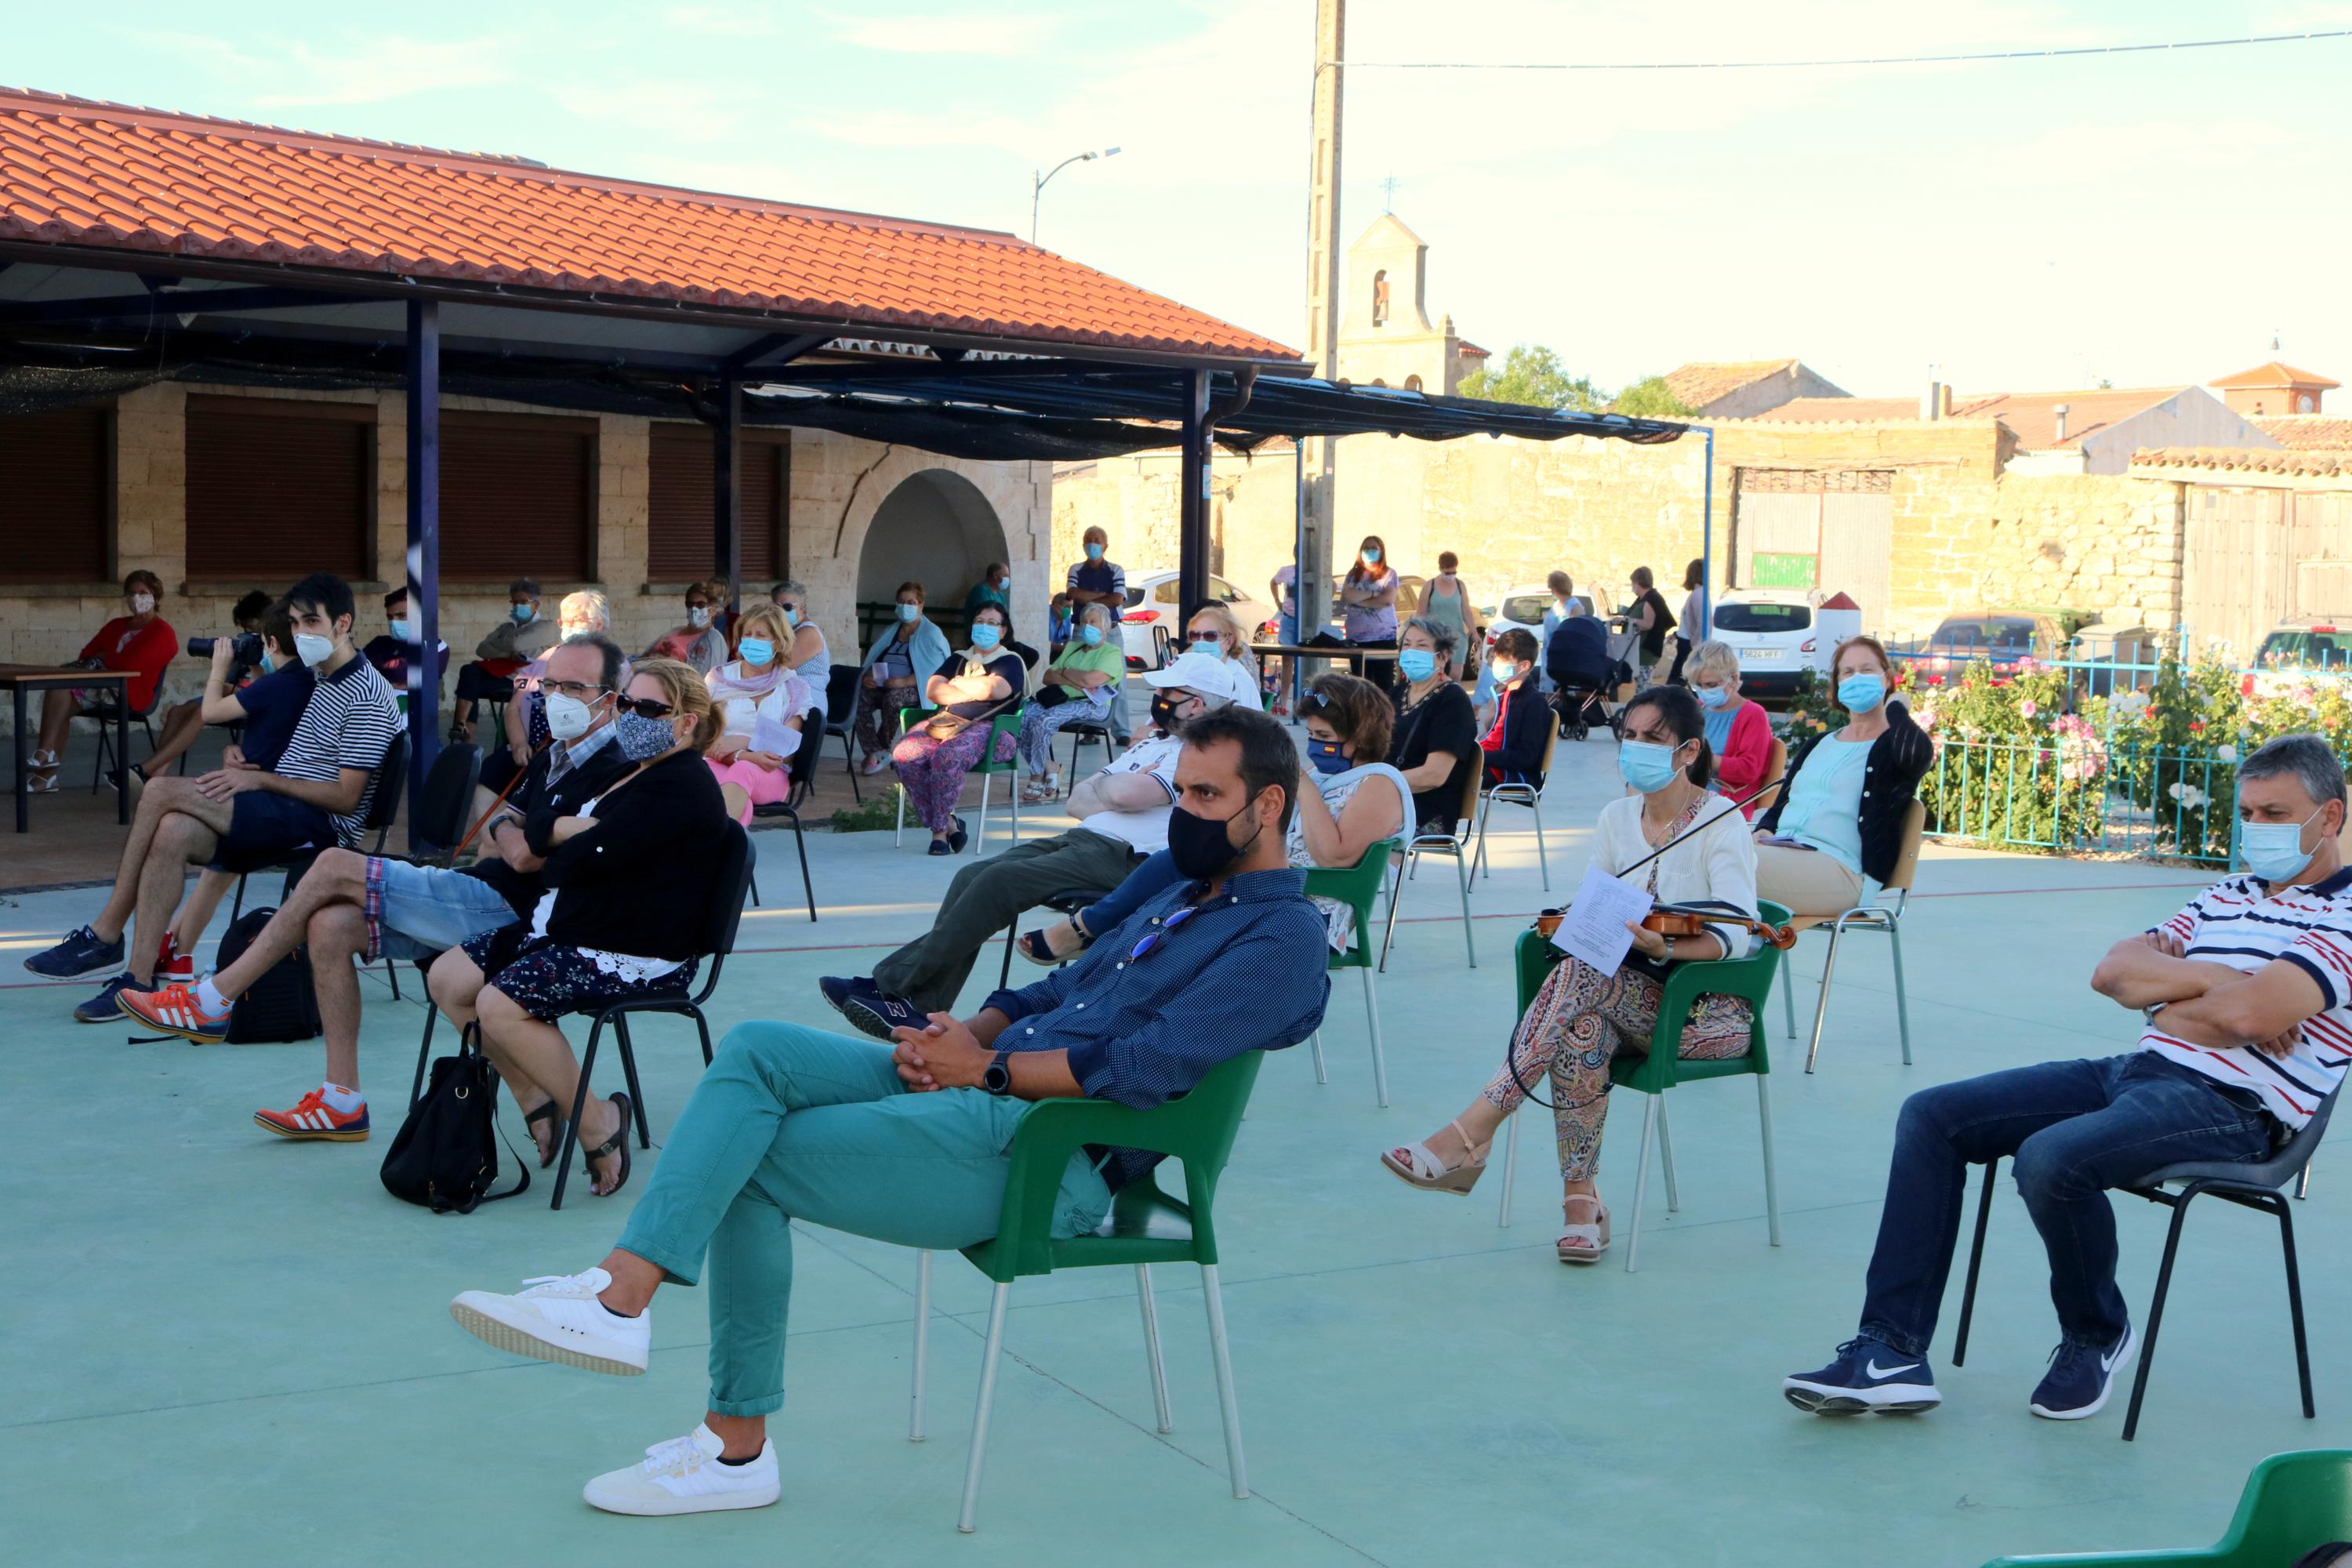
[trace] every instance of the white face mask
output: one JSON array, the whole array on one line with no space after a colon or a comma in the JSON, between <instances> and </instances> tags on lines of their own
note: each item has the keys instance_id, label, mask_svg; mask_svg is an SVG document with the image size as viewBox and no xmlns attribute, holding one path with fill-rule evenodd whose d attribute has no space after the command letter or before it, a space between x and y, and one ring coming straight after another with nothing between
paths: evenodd
<instances>
[{"instance_id":1,"label":"white face mask","mask_svg":"<svg viewBox=\"0 0 2352 1568\"><path fill-rule=\"evenodd\" d=\"M711 616L709 609L706 607L690 607L688 612L688 626L698 628L705 627L709 624Z\"/></svg>"},{"instance_id":2,"label":"white face mask","mask_svg":"<svg viewBox=\"0 0 2352 1568\"><path fill-rule=\"evenodd\" d=\"M132 612L137 615L145 615L154 610L156 602L152 595L143 592L132 594L129 601Z\"/></svg>"},{"instance_id":3,"label":"white face mask","mask_svg":"<svg viewBox=\"0 0 2352 1568\"><path fill-rule=\"evenodd\" d=\"M332 655L335 645L332 638L314 635L299 634L295 638L297 654L306 667L315 668L326 662Z\"/></svg>"},{"instance_id":4,"label":"white face mask","mask_svg":"<svg viewBox=\"0 0 2352 1568\"><path fill-rule=\"evenodd\" d=\"M544 702L544 710L551 733L557 739L568 742L578 739L590 729L594 716L588 703L562 693L548 693Z\"/></svg>"}]
</instances>

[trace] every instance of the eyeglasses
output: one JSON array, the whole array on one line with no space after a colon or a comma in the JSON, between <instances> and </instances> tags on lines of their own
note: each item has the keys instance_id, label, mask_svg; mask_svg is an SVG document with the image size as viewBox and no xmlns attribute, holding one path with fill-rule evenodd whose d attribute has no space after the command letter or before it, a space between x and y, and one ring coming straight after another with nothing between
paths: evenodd
<instances>
[{"instance_id":1,"label":"eyeglasses","mask_svg":"<svg viewBox=\"0 0 2352 1568\"><path fill-rule=\"evenodd\" d=\"M1162 922L1153 927L1130 951L1129 962L1137 962L1159 946L1163 940L1199 911L1199 906L1186 905L1171 914Z\"/></svg>"},{"instance_id":2,"label":"eyeglasses","mask_svg":"<svg viewBox=\"0 0 2352 1568\"><path fill-rule=\"evenodd\" d=\"M624 696L616 699L616 710L623 711L632 712L647 719L660 720L669 718L675 710L674 704L654 699L636 699Z\"/></svg>"},{"instance_id":3,"label":"eyeglasses","mask_svg":"<svg viewBox=\"0 0 2352 1568\"><path fill-rule=\"evenodd\" d=\"M542 679L540 684L541 691L561 694L584 702L593 700L609 689L600 684L576 681L556 681Z\"/></svg>"},{"instance_id":4,"label":"eyeglasses","mask_svg":"<svg viewBox=\"0 0 2352 1568\"><path fill-rule=\"evenodd\" d=\"M1328 694L1320 690L1310 690L1307 694L1319 707L1328 708L1330 704L1330 698Z\"/></svg>"}]
</instances>

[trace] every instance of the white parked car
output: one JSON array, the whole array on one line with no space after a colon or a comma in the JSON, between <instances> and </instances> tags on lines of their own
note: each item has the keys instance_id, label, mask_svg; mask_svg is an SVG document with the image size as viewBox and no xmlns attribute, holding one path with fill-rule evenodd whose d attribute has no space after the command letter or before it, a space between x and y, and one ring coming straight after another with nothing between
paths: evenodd
<instances>
[{"instance_id":1,"label":"white parked car","mask_svg":"<svg viewBox=\"0 0 2352 1568\"><path fill-rule=\"evenodd\" d=\"M1171 659L1181 653L1184 630L1179 596L1180 573L1170 571L1129 578L1121 629L1126 661L1132 670L1160 668L1164 634L1166 658ZM1272 605L1248 597L1227 580L1213 574L1209 578L1210 597L1223 602L1240 622L1246 640L1258 640L1259 627L1275 614Z\"/></svg>"},{"instance_id":2,"label":"white parked car","mask_svg":"<svg viewBox=\"0 0 2352 1568\"><path fill-rule=\"evenodd\" d=\"M1512 627L1527 631L1538 642L1539 668L1546 651L1543 647L1543 618L1555 603L1549 587L1539 584L1511 589L1489 616L1489 639ZM1589 595L1576 595L1589 615L1594 606Z\"/></svg>"},{"instance_id":3,"label":"white parked car","mask_svg":"<svg viewBox=\"0 0 2352 1568\"><path fill-rule=\"evenodd\" d=\"M1793 696L1808 669L1827 677L1833 639L1822 635L1812 595L1802 591L1729 590L1712 605L1710 636L1732 647L1738 658L1742 694L1753 698Z\"/></svg>"}]
</instances>

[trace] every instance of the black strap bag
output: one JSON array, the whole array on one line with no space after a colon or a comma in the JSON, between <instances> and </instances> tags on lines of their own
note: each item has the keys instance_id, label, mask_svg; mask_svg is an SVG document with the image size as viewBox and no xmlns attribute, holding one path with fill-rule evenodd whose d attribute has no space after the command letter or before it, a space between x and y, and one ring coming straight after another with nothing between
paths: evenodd
<instances>
[{"instance_id":1,"label":"black strap bag","mask_svg":"<svg viewBox=\"0 0 2352 1568\"><path fill-rule=\"evenodd\" d=\"M436 1059L432 1066L427 1085L394 1137L379 1173L385 1189L397 1198L431 1208L436 1214L469 1214L481 1204L518 1195L530 1186L529 1168L517 1157L519 1179L509 1190L496 1192L500 1136L495 1124L499 1074L476 1047L476 1026L467 1026L457 1054Z\"/></svg>"},{"instance_id":2,"label":"black strap bag","mask_svg":"<svg viewBox=\"0 0 2352 1568\"><path fill-rule=\"evenodd\" d=\"M322 1032L306 944L296 948L274 964L233 1005L226 1041L232 1044L296 1042L317 1038ZM274 908L246 910L225 932L218 952L217 967L226 968L240 957L277 911Z\"/></svg>"}]
</instances>

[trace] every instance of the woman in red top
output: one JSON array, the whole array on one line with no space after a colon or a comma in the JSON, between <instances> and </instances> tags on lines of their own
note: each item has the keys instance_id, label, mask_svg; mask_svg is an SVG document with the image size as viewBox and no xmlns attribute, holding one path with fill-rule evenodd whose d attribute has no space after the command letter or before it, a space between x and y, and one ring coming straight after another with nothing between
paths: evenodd
<instances>
[{"instance_id":1,"label":"woman in red top","mask_svg":"<svg viewBox=\"0 0 2352 1568\"><path fill-rule=\"evenodd\" d=\"M1739 695L1740 679L1737 654L1728 645L1713 638L1696 643L1685 662L1685 678L1701 704L1706 738L1716 758L1716 792L1738 800L1751 796L1765 781L1773 737L1769 721L1760 706ZM1774 803L1773 795L1753 798L1741 810L1750 819Z\"/></svg>"},{"instance_id":2,"label":"woman in red top","mask_svg":"<svg viewBox=\"0 0 2352 1568\"><path fill-rule=\"evenodd\" d=\"M128 574L121 587L129 613L107 621L81 650L78 660L88 668L131 672L123 693L132 717L143 716L154 707L161 678L178 650L176 635L158 613L163 586L155 574L142 569ZM26 788L31 793L54 792L60 751L74 716L111 713L112 689L52 689L45 691L37 747L28 761Z\"/></svg>"}]
</instances>

